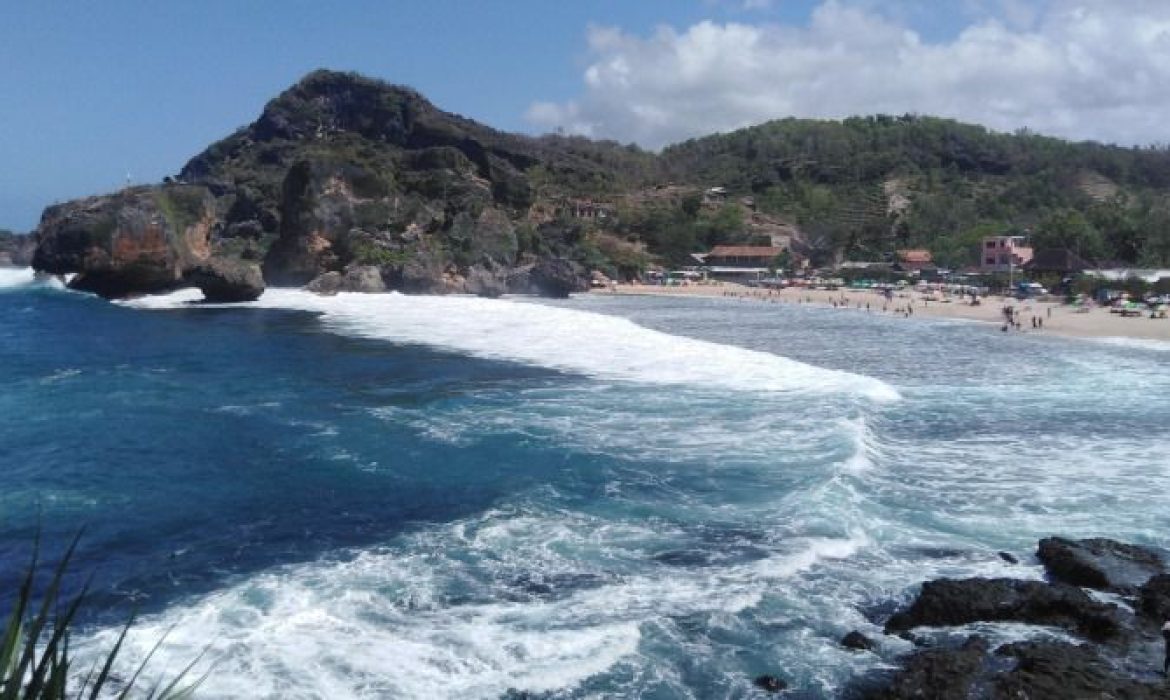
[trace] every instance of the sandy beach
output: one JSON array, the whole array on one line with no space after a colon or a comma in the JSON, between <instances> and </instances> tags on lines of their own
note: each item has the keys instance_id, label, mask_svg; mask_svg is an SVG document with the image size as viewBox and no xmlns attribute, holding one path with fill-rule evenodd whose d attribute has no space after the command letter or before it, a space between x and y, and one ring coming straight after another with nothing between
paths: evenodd
<instances>
[{"instance_id":1,"label":"sandy beach","mask_svg":"<svg viewBox=\"0 0 1170 700\"><path fill-rule=\"evenodd\" d=\"M1170 342L1170 319L1150 319L1148 315L1123 317L1103 308L1094 308L1086 313L1057 302L1032 300L1024 301L997 296L984 297L978 307L954 297L948 302L931 300L925 295L909 290L896 293L893 299L888 300L875 290L841 289L832 291L797 288L766 290L729 283L666 286L621 284L610 290L594 292L602 294L730 297L761 303L796 304L813 304L848 312L875 313L901 316L909 322L919 318L947 318L986 322L989 331L1000 332L1004 324L1003 307L1010 304L1016 310L1019 328L1008 330L1013 333L1037 333L1085 338L1126 338ZM1033 318L1042 323L1042 327L1033 327Z\"/></svg>"}]
</instances>

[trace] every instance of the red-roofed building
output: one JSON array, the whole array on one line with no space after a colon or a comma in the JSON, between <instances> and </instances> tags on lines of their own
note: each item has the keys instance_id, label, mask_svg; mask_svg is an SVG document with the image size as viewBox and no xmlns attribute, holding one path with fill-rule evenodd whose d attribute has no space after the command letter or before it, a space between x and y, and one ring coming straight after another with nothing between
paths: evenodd
<instances>
[{"instance_id":1,"label":"red-roofed building","mask_svg":"<svg viewBox=\"0 0 1170 700\"><path fill-rule=\"evenodd\" d=\"M933 259L930 251L923 249L908 249L896 251L898 266L905 271L920 270L933 267Z\"/></svg>"}]
</instances>

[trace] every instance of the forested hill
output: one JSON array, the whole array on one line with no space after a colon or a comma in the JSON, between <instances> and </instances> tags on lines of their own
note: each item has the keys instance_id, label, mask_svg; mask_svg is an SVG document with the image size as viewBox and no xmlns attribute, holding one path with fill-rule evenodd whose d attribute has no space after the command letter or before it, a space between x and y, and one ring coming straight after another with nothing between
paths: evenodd
<instances>
[{"instance_id":1,"label":"forested hill","mask_svg":"<svg viewBox=\"0 0 1170 700\"><path fill-rule=\"evenodd\" d=\"M901 247L929 247L942 264L955 265L973 262L979 239L986 234L1028 231L1037 247L1067 246L1090 259L1154 265L1170 265L1170 151L1163 147L1125 148L1094 143L1075 143L1028 133L1004 134L950 120L916 116L879 116L839 121L779 120L729 133L695 139L666 148L660 157L665 174L674 180L726 187L733 194L752 195L758 209L795 220L815 247L851 258L872 258Z\"/></svg>"}]
</instances>

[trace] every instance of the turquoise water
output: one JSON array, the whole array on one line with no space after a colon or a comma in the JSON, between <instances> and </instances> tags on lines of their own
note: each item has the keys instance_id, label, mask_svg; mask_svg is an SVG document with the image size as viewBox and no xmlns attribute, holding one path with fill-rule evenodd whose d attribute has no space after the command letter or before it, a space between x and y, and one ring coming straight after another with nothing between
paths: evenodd
<instances>
[{"instance_id":1,"label":"turquoise water","mask_svg":"<svg viewBox=\"0 0 1170 700\"><path fill-rule=\"evenodd\" d=\"M563 302L343 295L326 299L275 289L253 304L219 308L185 305L186 293L116 305L0 270L0 474L0 595L9 596L39 526L52 552L85 525L77 571L95 574L95 593L79 644L83 655L111 641L118 623L134 608L143 614L130 639L127 661L140 658L170 629L153 665L181 667L207 646L215 668L200 697L499 697L511 689L556 697L752 697L751 678L778 673L808 697L832 697L853 676L880 667L908 647L886 639L880 654L848 654L836 641L852 628L878 636L880 613L926 578L943 575L1041 575L1028 556L1039 537L1057 533L1170 545L1170 348L1002 333L990 326L723 299L579 297ZM999 549L1022 555L1019 566L1003 562ZM1028 631L1005 626L991 632L1011 637Z\"/></svg>"}]
</instances>

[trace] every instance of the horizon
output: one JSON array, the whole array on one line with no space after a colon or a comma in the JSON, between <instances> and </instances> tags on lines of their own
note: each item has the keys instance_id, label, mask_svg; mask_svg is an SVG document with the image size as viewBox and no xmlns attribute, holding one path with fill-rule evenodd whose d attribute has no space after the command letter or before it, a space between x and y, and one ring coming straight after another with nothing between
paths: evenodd
<instances>
[{"instance_id":1,"label":"horizon","mask_svg":"<svg viewBox=\"0 0 1170 700\"><path fill-rule=\"evenodd\" d=\"M838 120L879 114L939 117L979 125L998 133L1028 132L1062 139L1151 148L1170 141L1170 127L1158 121L1161 80L1169 77L1170 9L1148 0L979 0L941 8L913 0L877 4L867 0L655 0L628 7L613 0L600 0L551 10L535 0L471 6L440 0L423 8L357 3L322 14L309 3L292 2L275 17L262 6L237 7L219 1L198 9L171 7L145 15L125 1L81 10L50 5L8 9L0 33L10 58L0 66L9 99L0 136L0 156L9 166L0 177L0 228L22 233L33 230L44 208L54 203L162 180L203 149L256 119L267 102L315 69L350 71L416 90L438 107L504 131L532 135L557 132L638 145L646 150L785 118ZM541 32L516 29L538 16Z\"/></svg>"}]
</instances>

